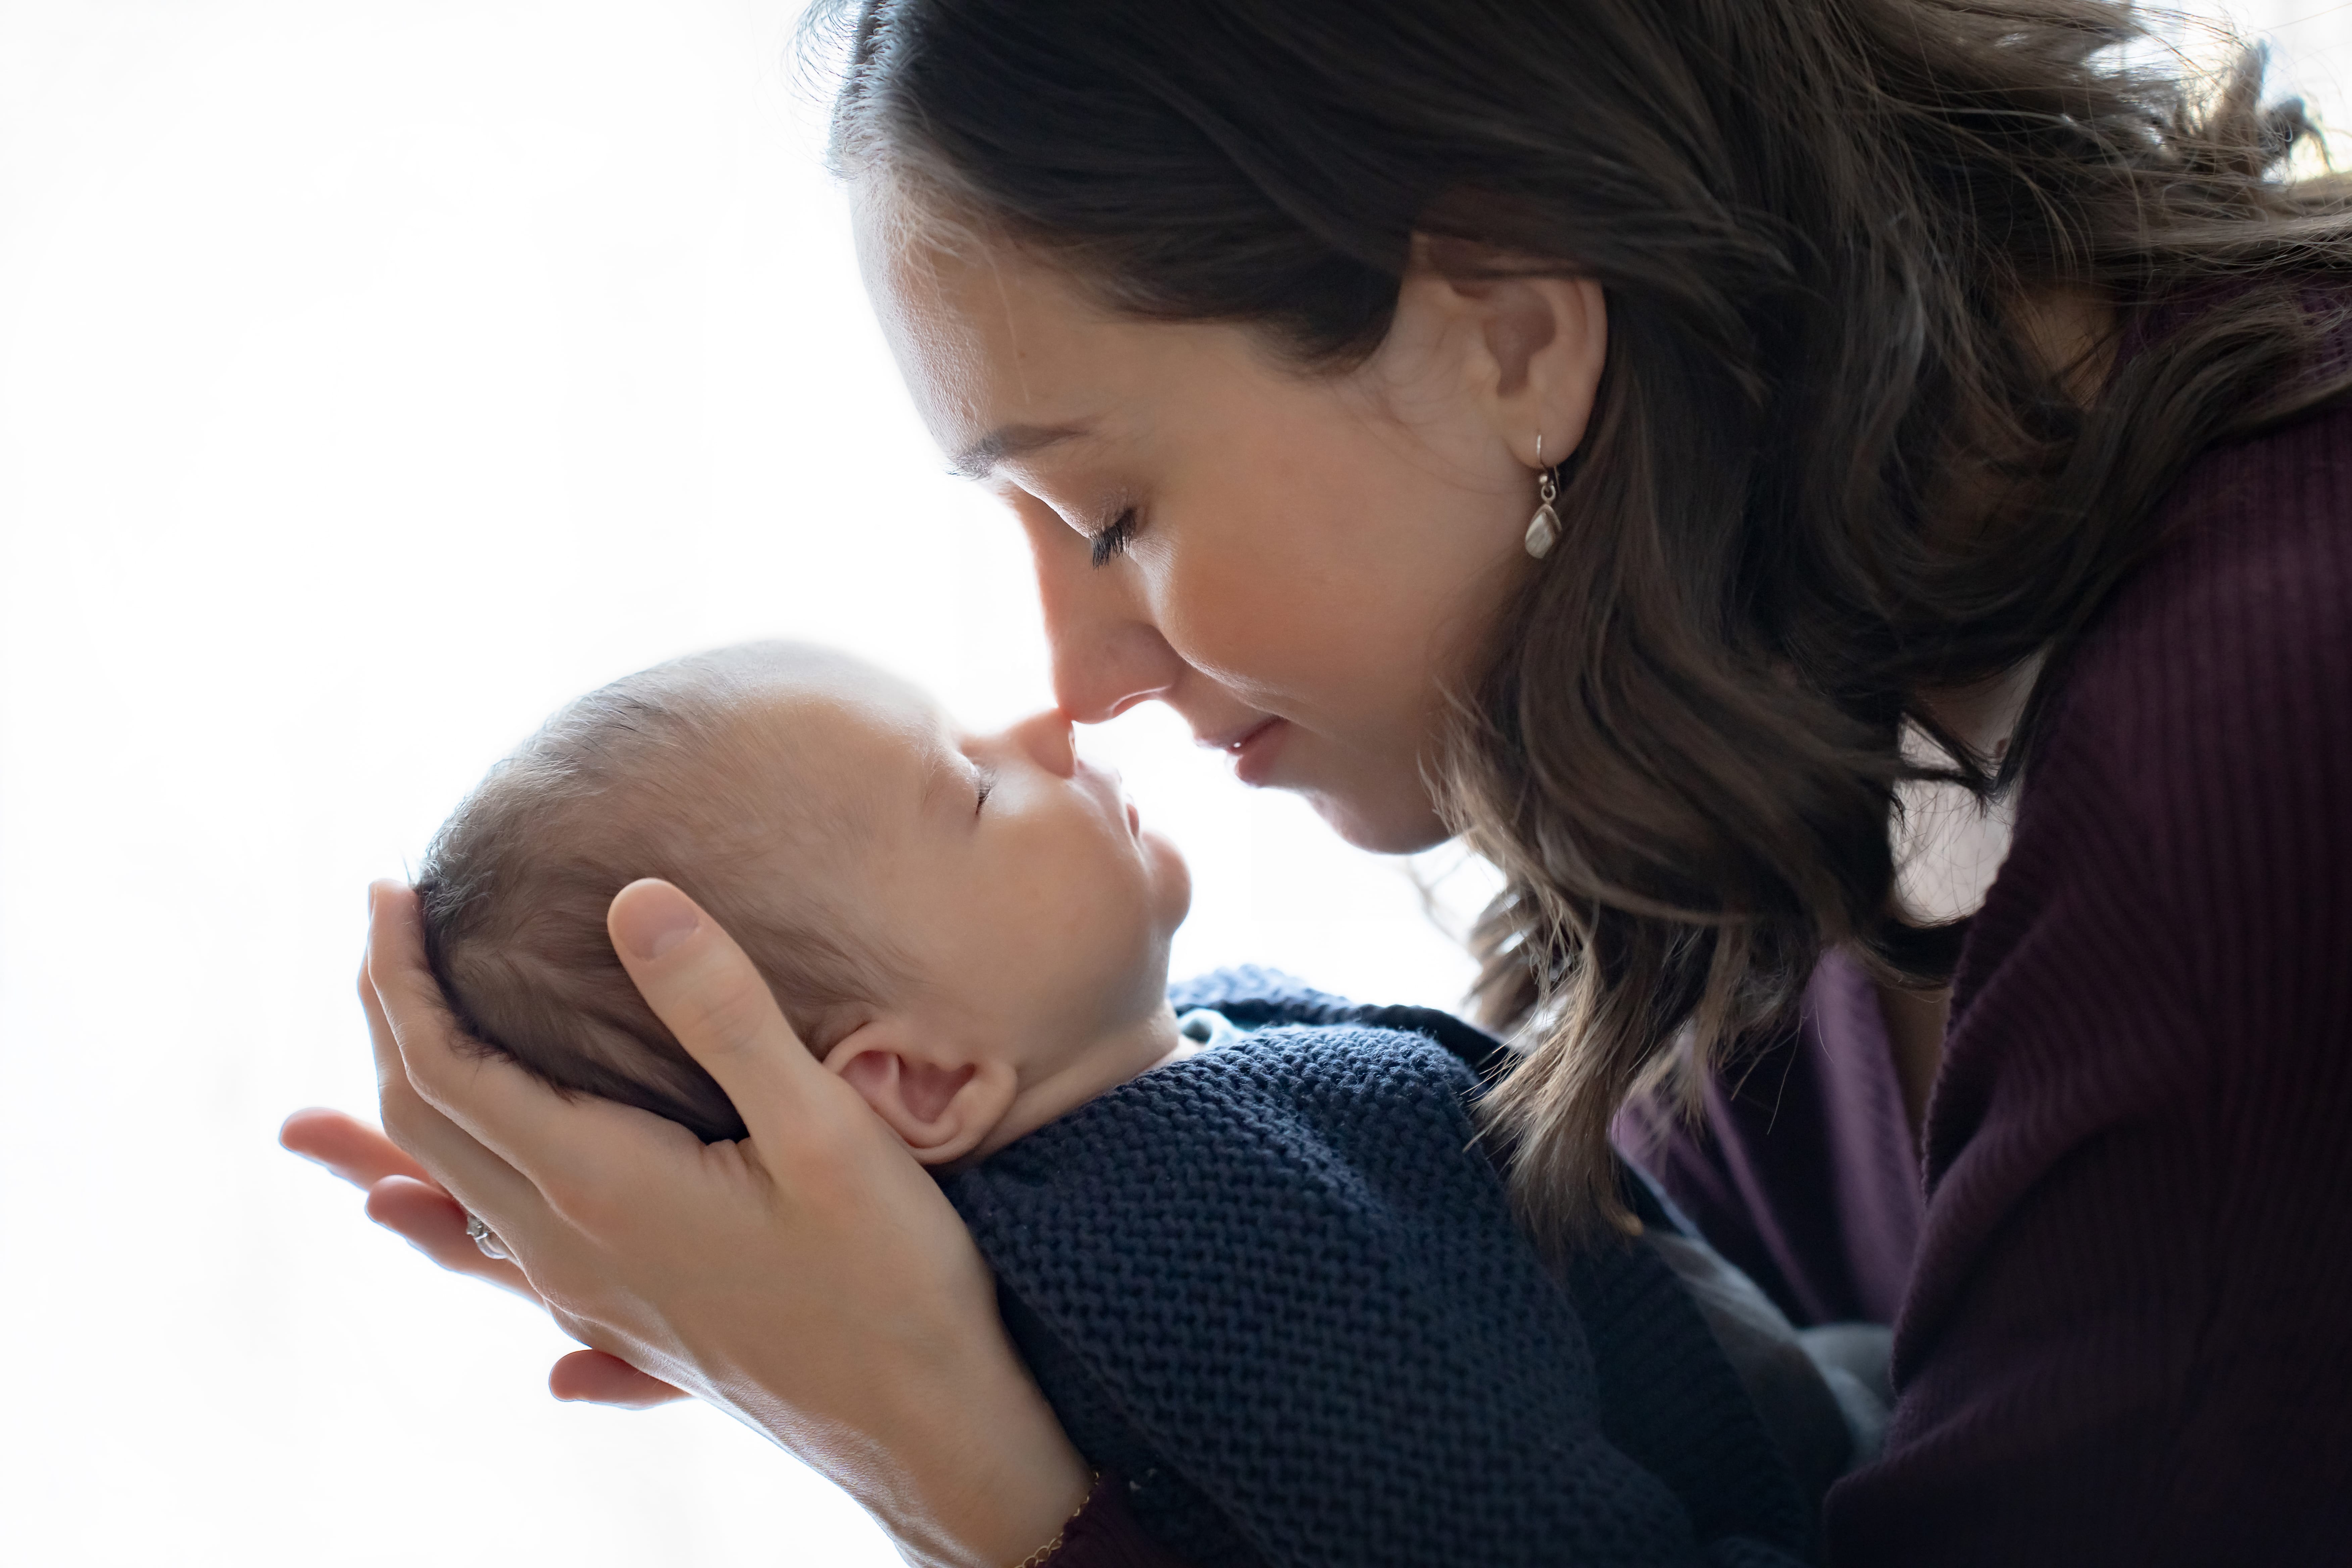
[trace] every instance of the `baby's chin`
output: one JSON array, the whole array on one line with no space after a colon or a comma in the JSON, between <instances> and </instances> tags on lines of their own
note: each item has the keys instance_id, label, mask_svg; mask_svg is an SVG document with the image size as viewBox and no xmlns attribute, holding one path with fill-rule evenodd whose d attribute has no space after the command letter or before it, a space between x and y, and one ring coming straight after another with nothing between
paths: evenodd
<instances>
[{"instance_id":1,"label":"baby's chin","mask_svg":"<svg viewBox=\"0 0 2352 1568\"><path fill-rule=\"evenodd\" d=\"M1150 868L1153 921L1164 946L1189 913L1192 885L1188 864L1173 841L1148 826L1139 835L1147 865Z\"/></svg>"}]
</instances>

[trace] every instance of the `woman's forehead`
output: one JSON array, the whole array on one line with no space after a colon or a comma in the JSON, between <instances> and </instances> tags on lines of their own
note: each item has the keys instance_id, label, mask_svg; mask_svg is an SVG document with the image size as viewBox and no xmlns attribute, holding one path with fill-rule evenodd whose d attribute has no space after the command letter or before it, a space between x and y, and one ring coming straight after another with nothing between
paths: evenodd
<instances>
[{"instance_id":1,"label":"woman's forehead","mask_svg":"<svg viewBox=\"0 0 2352 1568\"><path fill-rule=\"evenodd\" d=\"M861 200L858 230L861 264L877 315L923 419L944 451L964 467L1083 433L1094 436L1155 383L1155 370L1181 347L1175 328L1117 319L1089 299L1067 274L1010 243L959 230L945 236L884 216L867 216L868 203Z\"/></svg>"}]
</instances>

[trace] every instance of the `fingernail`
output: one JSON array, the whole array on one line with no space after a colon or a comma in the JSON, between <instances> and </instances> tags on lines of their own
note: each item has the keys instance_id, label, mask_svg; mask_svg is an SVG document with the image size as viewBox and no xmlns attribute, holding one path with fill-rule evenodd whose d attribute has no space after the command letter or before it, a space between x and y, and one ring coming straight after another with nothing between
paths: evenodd
<instances>
[{"instance_id":1,"label":"fingernail","mask_svg":"<svg viewBox=\"0 0 2352 1568\"><path fill-rule=\"evenodd\" d=\"M700 916L692 902L675 888L662 882L650 881L631 885L646 889L614 907L610 922L614 941L640 960L656 960L676 948L698 929Z\"/></svg>"}]
</instances>

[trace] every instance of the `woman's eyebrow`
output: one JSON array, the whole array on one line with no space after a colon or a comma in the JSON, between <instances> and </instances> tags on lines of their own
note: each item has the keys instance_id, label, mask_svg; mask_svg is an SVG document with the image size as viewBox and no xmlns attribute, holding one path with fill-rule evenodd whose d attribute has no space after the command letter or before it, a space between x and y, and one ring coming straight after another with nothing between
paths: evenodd
<instances>
[{"instance_id":1,"label":"woman's eyebrow","mask_svg":"<svg viewBox=\"0 0 2352 1568\"><path fill-rule=\"evenodd\" d=\"M951 470L961 477L977 479L987 476L1000 462L1094 434L1090 426L1082 424L1053 426L1011 425L1002 426L961 450L951 460Z\"/></svg>"}]
</instances>

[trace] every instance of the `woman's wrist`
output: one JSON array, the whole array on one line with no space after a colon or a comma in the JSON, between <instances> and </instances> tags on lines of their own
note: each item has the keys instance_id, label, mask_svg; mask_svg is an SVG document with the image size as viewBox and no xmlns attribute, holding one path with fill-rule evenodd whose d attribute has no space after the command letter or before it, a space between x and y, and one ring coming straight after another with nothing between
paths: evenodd
<instances>
[{"instance_id":1,"label":"woman's wrist","mask_svg":"<svg viewBox=\"0 0 2352 1568\"><path fill-rule=\"evenodd\" d=\"M866 1502L891 1531L911 1561L933 1568L1012 1568L1046 1543L1087 1500L1096 1479L1006 1341L993 1353L962 1360L960 1375L915 1393L921 1407L912 1412L928 1436L919 1451L900 1447L885 1457L876 1479L880 1495ZM941 1410L959 1413L942 1430Z\"/></svg>"},{"instance_id":2,"label":"woman's wrist","mask_svg":"<svg viewBox=\"0 0 2352 1568\"><path fill-rule=\"evenodd\" d=\"M770 1340L754 1346L754 1357L697 1386L698 1393L754 1426L843 1489L887 1531L908 1562L923 1568L1010 1568L1046 1542L1090 1494L1094 1473L1066 1436L998 1318L992 1279L975 1254L972 1280L905 1298L906 1310L868 1316L866 1355L835 1366L847 1376L812 1391L805 1355L791 1343Z\"/></svg>"},{"instance_id":3,"label":"woman's wrist","mask_svg":"<svg viewBox=\"0 0 2352 1568\"><path fill-rule=\"evenodd\" d=\"M1052 1445L1040 1445L1031 1465L1018 1468L1005 1465L998 1485L969 1493L956 1529L953 1554L940 1560L958 1568L1010 1568L1036 1561L1039 1552L1056 1542L1091 1495L1097 1478L1055 1427Z\"/></svg>"}]
</instances>

